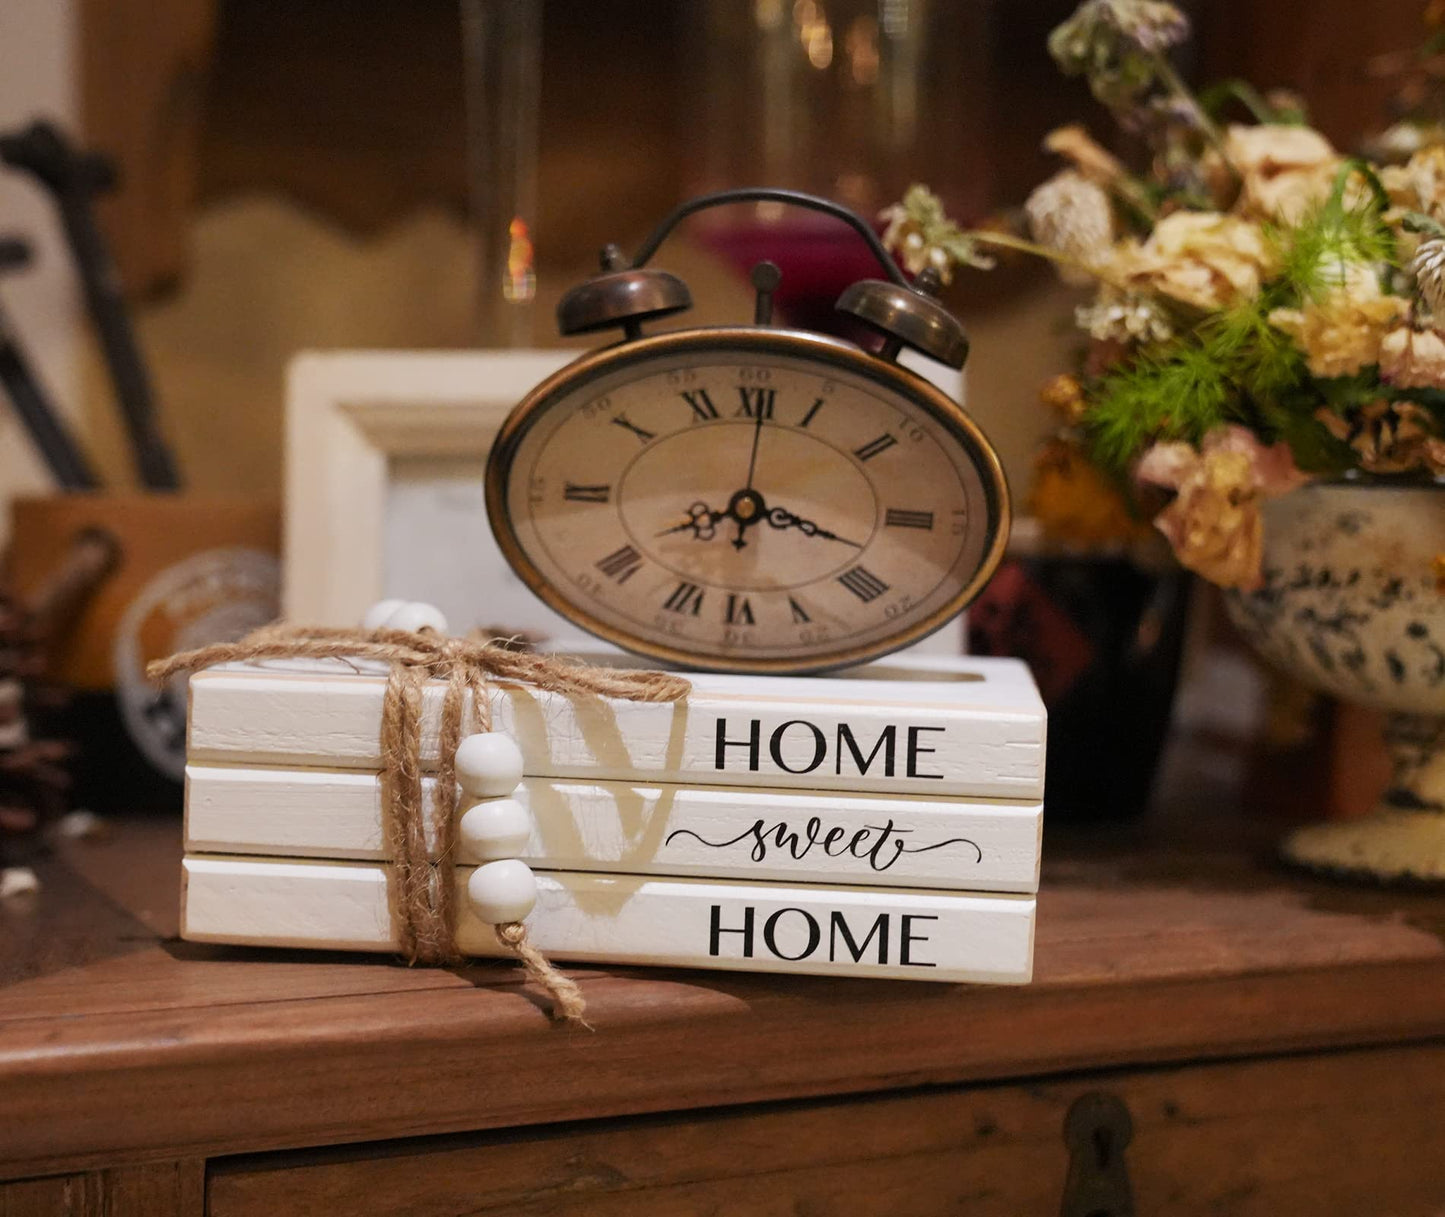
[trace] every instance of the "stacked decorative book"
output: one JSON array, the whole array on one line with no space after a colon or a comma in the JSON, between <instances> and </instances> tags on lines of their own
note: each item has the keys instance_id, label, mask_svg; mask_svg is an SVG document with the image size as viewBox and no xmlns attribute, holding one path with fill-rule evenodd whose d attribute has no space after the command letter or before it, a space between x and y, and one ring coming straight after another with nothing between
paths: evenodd
<instances>
[{"instance_id":1,"label":"stacked decorative book","mask_svg":"<svg viewBox=\"0 0 1445 1217\"><path fill-rule=\"evenodd\" d=\"M526 923L532 943L557 960L896 977L921 980L1020 983L1030 979L1043 805L1045 711L1027 668L1013 660L894 658L834 678L696 675L689 698L676 705L584 698L500 685L491 688L493 727L519 743L525 772L513 798L529 812L530 835L519 855L535 872L539 898ZM201 671L190 684L183 935L193 941L377 951L398 945L389 904L379 742L385 673L327 661L275 661ZM509 954L465 896L476 855L464 832L458 847L458 947L477 957ZM422 705L422 765L436 767L443 686L428 683Z\"/></svg>"}]
</instances>

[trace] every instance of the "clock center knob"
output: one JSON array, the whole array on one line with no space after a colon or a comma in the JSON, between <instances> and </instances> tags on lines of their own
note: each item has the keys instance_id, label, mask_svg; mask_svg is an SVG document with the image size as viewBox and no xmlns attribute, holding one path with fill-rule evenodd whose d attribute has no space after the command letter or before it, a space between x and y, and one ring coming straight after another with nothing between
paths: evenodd
<instances>
[{"instance_id":1,"label":"clock center knob","mask_svg":"<svg viewBox=\"0 0 1445 1217\"><path fill-rule=\"evenodd\" d=\"M619 475L613 497L629 544L682 580L733 592L789 590L832 577L854 564L876 529L880 513L875 492L862 463L803 428L775 425L764 428L754 487L743 482L756 433L754 420L723 419L704 425L687 425L646 445Z\"/></svg>"},{"instance_id":2,"label":"clock center knob","mask_svg":"<svg viewBox=\"0 0 1445 1217\"><path fill-rule=\"evenodd\" d=\"M729 504L728 513L732 518L744 522L749 522L765 515L765 504L763 498L757 491L749 489L736 492L732 497Z\"/></svg>"}]
</instances>

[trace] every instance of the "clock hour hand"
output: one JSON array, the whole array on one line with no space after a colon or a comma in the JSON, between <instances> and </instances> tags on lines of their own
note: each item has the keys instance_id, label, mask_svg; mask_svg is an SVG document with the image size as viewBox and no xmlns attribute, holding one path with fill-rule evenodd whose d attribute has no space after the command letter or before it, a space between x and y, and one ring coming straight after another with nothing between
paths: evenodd
<instances>
[{"instance_id":1,"label":"clock hour hand","mask_svg":"<svg viewBox=\"0 0 1445 1217\"><path fill-rule=\"evenodd\" d=\"M813 521L802 518L781 507L773 507L767 512L766 519L772 527L780 529L795 528L807 536L813 536L842 543L857 548L863 548L860 543L838 535L817 525Z\"/></svg>"},{"instance_id":2,"label":"clock hour hand","mask_svg":"<svg viewBox=\"0 0 1445 1217\"><path fill-rule=\"evenodd\" d=\"M658 532L655 536L660 537L691 530L695 539L709 541L715 536L717 523L726 518L728 513L713 511L703 502L696 502L688 510L689 519L678 525Z\"/></svg>"}]
</instances>

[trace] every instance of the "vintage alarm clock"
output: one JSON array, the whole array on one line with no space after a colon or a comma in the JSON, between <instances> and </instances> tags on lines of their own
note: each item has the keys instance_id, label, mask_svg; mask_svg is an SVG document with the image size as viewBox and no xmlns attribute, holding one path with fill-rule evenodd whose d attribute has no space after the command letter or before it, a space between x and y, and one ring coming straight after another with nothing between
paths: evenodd
<instances>
[{"instance_id":1,"label":"vintage alarm clock","mask_svg":"<svg viewBox=\"0 0 1445 1217\"><path fill-rule=\"evenodd\" d=\"M977 425L956 402L896 359L903 346L959 369L969 348L960 324L930 294L938 282L926 271L911 287L867 223L848 209L809 194L749 188L695 198L666 217L627 266L616 246L603 251L603 272L567 292L557 308L560 330L567 336L621 327L622 341L583 356L537 386L511 413L490 452L485 497L493 530L507 561L540 598L577 625L625 649L686 667L735 672L802 673L856 663L910 644L949 621L980 592L1002 558L1009 525L1009 496L998 456ZM753 324L643 334L643 324L681 312L692 303L683 281L647 263L678 222L705 207L765 200L823 211L849 224L871 248L887 278L856 282L839 297L837 309L883 335L878 354L829 336L771 324L777 267L763 261L752 272L757 295Z\"/></svg>"}]
</instances>

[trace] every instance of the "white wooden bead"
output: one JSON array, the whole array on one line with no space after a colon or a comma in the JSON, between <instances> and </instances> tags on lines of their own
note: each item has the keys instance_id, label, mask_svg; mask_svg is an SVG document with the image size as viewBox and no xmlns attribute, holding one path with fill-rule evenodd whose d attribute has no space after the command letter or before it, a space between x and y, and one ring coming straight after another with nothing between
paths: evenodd
<instances>
[{"instance_id":1,"label":"white wooden bead","mask_svg":"<svg viewBox=\"0 0 1445 1217\"><path fill-rule=\"evenodd\" d=\"M487 862L475 870L468 880L468 895L473 910L481 921L494 925L523 920L532 910L537 900L537 884L531 868L516 858Z\"/></svg>"},{"instance_id":2,"label":"white wooden bead","mask_svg":"<svg viewBox=\"0 0 1445 1217\"><path fill-rule=\"evenodd\" d=\"M380 628L385 625L391 616L406 604L405 600L397 599L383 599L373 604L366 612L362 620L362 627L369 630Z\"/></svg>"},{"instance_id":3,"label":"white wooden bead","mask_svg":"<svg viewBox=\"0 0 1445 1217\"><path fill-rule=\"evenodd\" d=\"M510 736L495 732L472 734L462 740L455 755L455 769L457 780L466 793L475 798L492 798L510 795L520 782L523 775L523 758L520 748Z\"/></svg>"},{"instance_id":4,"label":"white wooden bead","mask_svg":"<svg viewBox=\"0 0 1445 1217\"><path fill-rule=\"evenodd\" d=\"M480 861L516 858L524 853L531 837L532 824L530 815L518 801L507 797L474 804L463 813L459 822L459 832L462 840L470 849L470 856Z\"/></svg>"},{"instance_id":5,"label":"white wooden bead","mask_svg":"<svg viewBox=\"0 0 1445 1217\"><path fill-rule=\"evenodd\" d=\"M406 602L393 612L384 623L387 628L409 631L417 631L428 628L442 635L447 632L448 624L444 615L434 606L420 602Z\"/></svg>"}]
</instances>

